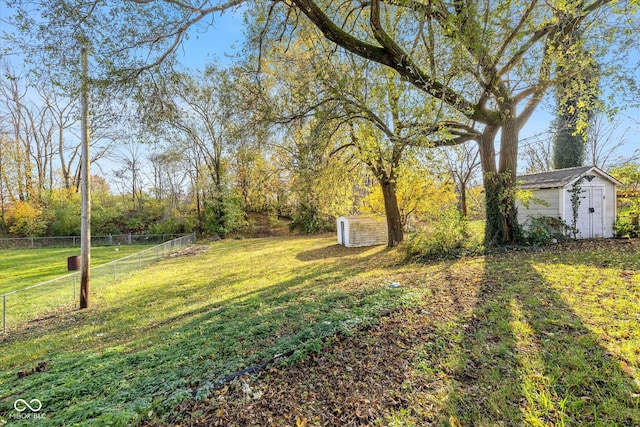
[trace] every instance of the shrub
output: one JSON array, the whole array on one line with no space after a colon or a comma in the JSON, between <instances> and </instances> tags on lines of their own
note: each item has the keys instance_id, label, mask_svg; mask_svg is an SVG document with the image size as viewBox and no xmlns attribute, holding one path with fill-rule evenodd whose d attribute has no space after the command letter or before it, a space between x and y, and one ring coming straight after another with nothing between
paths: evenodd
<instances>
[{"instance_id":1,"label":"shrub","mask_svg":"<svg viewBox=\"0 0 640 427\"><path fill-rule=\"evenodd\" d=\"M561 220L556 218L543 216L544 217L531 218L526 221L524 225L524 235L526 242L532 245L547 245L558 241L565 240L571 232L571 227Z\"/></svg>"},{"instance_id":2,"label":"shrub","mask_svg":"<svg viewBox=\"0 0 640 427\"><path fill-rule=\"evenodd\" d=\"M223 190L223 194L212 197L204 202L205 219L204 228L207 233L223 237L240 230L247 224L241 198L230 195L228 191Z\"/></svg>"},{"instance_id":3,"label":"shrub","mask_svg":"<svg viewBox=\"0 0 640 427\"><path fill-rule=\"evenodd\" d=\"M614 228L616 237L622 238L624 237L635 238L640 236L640 198L636 197L626 197L628 208L619 214Z\"/></svg>"},{"instance_id":4,"label":"shrub","mask_svg":"<svg viewBox=\"0 0 640 427\"><path fill-rule=\"evenodd\" d=\"M431 260L454 259L466 254L480 252L480 244L471 238L468 232L466 219L455 209L451 209L447 211L442 219L423 231L412 234L403 246L406 258L413 260Z\"/></svg>"},{"instance_id":5,"label":"shrub","mask_svg":"<svg viewBox=\"0 0 640 427\"><path fill-rule=\"evenodd\" d=\"M193 232L196 228L197 224L197 220L194 216L188 215L183 215L179 212L175 211L167 218L151 225L148 230L148 233L153 234L181 234Z\"/></svg>"},{"instance_id":6,"label":"shrub","mask_svg":"<svg viewBox=\"0 0 640 427\"><path fill-rule=\"evenodd\" d=\"M6 213L8 228L11 235L21 237L39 237L46 234L48 223L48 219L40 206L32 203L21 201L15 201Z\"/></svg>"},{"instance_id":7,"label":"shrub","mask_svg":"<svg viewBox=\"0 0 640 427\"><path fill-rule=\"evenodd\" d=\"M79 235L81 228L81 208L79 204L70 202L67 205L58 207L53 210L53 221L49 226L48 236L68 236Z\"/></svg>"},{"instance_id":8,"label":"shrub","mask_svg":"<svg viewBox=\"0 0 640 427\"><path fill-rule=\"evenodd\" d=\"M303 233L311 234L324 232L332 229L333 222L324 217L316 208L305 202L302 202L299 206L297 211L290 226L291 230L298 230Z\"/></svg>"},{"instance_id":9,"label":"shrub","mask_svg":"<svg viewBox=\"0 0 640 427\"><path fill-rule=\"evenodd\" d=\"M93 235L121 234L121 225L124 221L125 211L121 210L118 206L109 206L99 205L97 206L93 205L91 213L91 231Z\"/></svg>"},{"instance_id":10,"label":"shrub","mask_svg":"<svg viewBox=\"0 0 640 427\"><path fill-rule=\"evenodd\" d=\"M632 220L627 218L618 218L614 227L615 233L615 237L619 238L623 238L627 237L632 238L636 238L640 236L640 226Z\"/></svg>"}]
</instances>

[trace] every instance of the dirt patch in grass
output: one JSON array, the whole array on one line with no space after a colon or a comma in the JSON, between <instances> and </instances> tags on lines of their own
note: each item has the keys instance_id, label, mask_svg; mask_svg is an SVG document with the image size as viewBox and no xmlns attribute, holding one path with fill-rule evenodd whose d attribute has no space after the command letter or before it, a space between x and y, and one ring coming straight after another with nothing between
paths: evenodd
<instances>
[{"instance_id":1,"label":"dirt patch in grass","mask_svg":"<svg viewBox=\"0 0 640 427\"><path fill-rule=\"evenodd\" d=\"M168 258L189 257L197 256L203 254L211 248L209 245L193 245L185 248L179 251L175 252L168 256Z\"/></svg>"},{"instance_id":2,"label":"dirt patch in grass","mask_svg":"<svg viewBox=\"0 0 640 427\"><path fill-rule=\"evenodd\" d=\"M290 227L292 221L290 219L280 218L271 218L267 215L258 213L249 214L249 220L250 226L249 226L239 234L249 238L261 238L281 236L286 236L292 234Z\"/></svg>"}]
</instances>

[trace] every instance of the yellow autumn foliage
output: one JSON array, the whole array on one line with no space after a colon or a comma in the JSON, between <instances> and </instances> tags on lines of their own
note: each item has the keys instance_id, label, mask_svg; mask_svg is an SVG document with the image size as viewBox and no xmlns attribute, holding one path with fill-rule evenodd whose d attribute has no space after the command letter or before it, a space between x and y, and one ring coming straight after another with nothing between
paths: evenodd
<instances>
[{"instance_id":1,"label":"yellow autumn foliage","mask_svg":"<svg viewBox=\"0 0 640 427\"><path fill-rule=\"evenodd\" d=\"M47 231L47 221L43 209L38 205L23 201L14 201L6 212L6 219L9 227L9 231L12 235L24 237L35 237L40 236Z\"/></svg>"},{"instance_id":2,"label":"yellow autumn foliage","mask_svg":"<svg viewBox=\"0 0 640 427\"><path fill-rule=\"evenodd\" d=\"M404 165L400 168L397 183L397 196L402 225L406 227L410 220L418 222L436 220L458 202L453 186L448 182L431 175L425 167L414 164ZM383 194L380 186L376 185L364 200L362 209L364 213L385 214Z\"/></svg>"}]
</instances>

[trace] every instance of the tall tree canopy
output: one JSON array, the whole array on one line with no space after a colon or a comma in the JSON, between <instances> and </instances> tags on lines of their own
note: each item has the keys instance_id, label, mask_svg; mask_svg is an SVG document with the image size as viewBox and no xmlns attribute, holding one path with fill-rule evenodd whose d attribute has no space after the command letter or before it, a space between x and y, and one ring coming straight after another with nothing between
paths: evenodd
<instances>
[{"instance_id":1,"label":"tall tree canopy","mask_svg":"<svg viewBox=\"0 0 640 427\"><path fill-rule=\"evenodd\" d=\"M636 24L636 1L591 0L533 1L456 0L436 2L389 0L356 3L319 0L291 0L287 2L248 3L265 9L263 21L281 27L279 37L284 38L305 17L328 39L349 52L392 69L403 79L417 88L427 97L462 115L477 126L487 206L487 223L485 241L487 246L509 244L519 239L514 195L519 132L550 88L572 79L581 59L564 54L574 43L583 43L595 58L603 56L601 49L629 34L623 31ZM18 2L24 26L33 28L34 37L47 41L47 48L55 50L76 43L91 44L105 69L117 71L116 76L134 75L168 60L194 25L213 24L213 13L241 5L243 0L217 1L213 0L200 3L138 0L119 2L61 0L53 1ZM43 18L30 18L38 2Z\"/></svg>"},{"instance_id":2,"label":"tall tree canopy","mask_svg":"<svg viewBox=\"0 0 640 427\"><path fill-rule=\"evenodd\" d=\"M434 99L425 99L423 94L413 86L402 81L394 71L349 53L333 54L334 46L326 42L318 41L317 30L302 22L289 37L296 39L283 46L275 40L261 40L263 74L279 81L281 87L286 85L286 90L272 91L268 102L273 112L281 115L274 120L284 122L313 117L317 129L334 129L328 132L314 132L309 136L323 139L320 145L328 146L333 157L354 160L365 166L380 187L387 224L389 248L395 246L403 240L403 227L406 221L398 203L398 173L413 149L460 143L478 136L463 116L460 123L452 120L453 114L441 108ZM282 63L290 64L283 71Z\"/></svg>"},{"instance_id":3,"label":"tall tree canopy","mask_svg":"<svg viewBox=\"0 0 640 427\"><path fill-rule=\"evenodd\" d=\"M570 50L571 45L593 36L604 22L614 24L614 3L604 0L593 1L545 2L536 1L494 2L461 1L430 3L395 1L385 2L377 0L356 5L350 3L330 4L309 0L293 0L294 4L333 42L358 55L393 69L414 86L478 124L482 131L479 140L487 207L487 224L485 242L488 246L512 243L518 239L518 232L513 193L517 163L519 131L530 117L549 88L570 80L579 64L567 64L580 58L559 54ZM493 142L499 134L500 139L497 154ZM571 35L577 31L586 36L579 40Z\"/></svg>"},{"instance_id":4,"label":"tall tree canopy","mask_svg":"<svg viewBox=\"0 0 640 427\"><path fill-rule=\"evenodd\" d=\"M570 59L564 67L575 67L574 76L571 80L560 83L555 88L557 108L557 116L553 123L554 136L553 159L553 169L558 169L582 166L586 158L586 142L590 125L595 112L598 87L598 67L591 57L590 53L584 49L580 33L572 34L565 51L561 46L562 54Z\"/></svg>"}]
</instances>

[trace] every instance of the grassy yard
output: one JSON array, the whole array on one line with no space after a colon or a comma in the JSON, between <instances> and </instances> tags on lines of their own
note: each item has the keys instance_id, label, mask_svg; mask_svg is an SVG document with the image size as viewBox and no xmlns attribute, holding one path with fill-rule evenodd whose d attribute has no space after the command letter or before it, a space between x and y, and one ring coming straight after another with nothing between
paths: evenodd
<instances>
[{"instance_id":1,"label":"grassy yard","mask_svg":"<svg viewBox=\"0 0 640 427\"><path fill-rule=\"evenodd\" d=\"M67 257L71 256L80 255L80 248L41 248L33 249L0 250L0 295L67 274ZM150 247L147 245L126 245L116 247L110 246L92 247L92 265L98 265L112 261L140 251Z\"/></svg>"},{"instance_id":2,"label":"grassy yard","mask_svg":"<svg viewBox=\"0 0 640 427\"><path fill-rule=\"evenodd\" d=\"M333 237L285 237L217 242L158 263L124 281L94 293L93 308L35 322L0 341L0 419L12 425L292 425L491 426L495 425L640 426L640 244L637 240L576 243L540 251L520 251L428 265L402 264L397 253L381 247L357 249L337 247ZM41 419L18 419L13 404L18 399L42 401ZM259 373L222 383L221 378L279 355L287 354Z\"/></svg>"}]
</instances>

